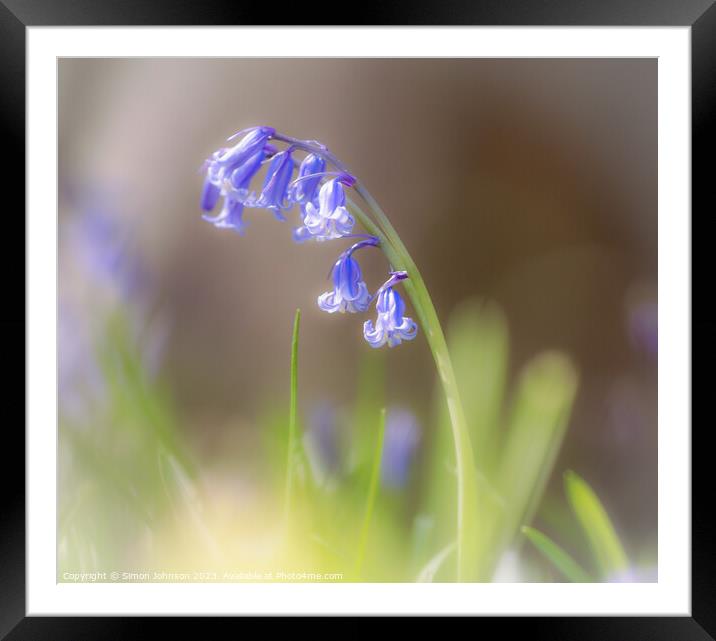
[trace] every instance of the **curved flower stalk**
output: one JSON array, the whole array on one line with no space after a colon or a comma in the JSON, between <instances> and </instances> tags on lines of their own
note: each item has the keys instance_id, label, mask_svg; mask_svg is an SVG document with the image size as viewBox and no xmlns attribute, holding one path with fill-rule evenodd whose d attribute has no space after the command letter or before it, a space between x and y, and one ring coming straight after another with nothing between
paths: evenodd
<instances>
[{"instance_id":1,"label":"curved flower stalk","mask_svg":"<svg viewBox=\"0 0 716 641\"><path fill-rule=\"evenodd\" d=\"M326 312L363 313L376 301L377 321L365 321L363 329L364 337L371 347L393 347L417 337L417 323L403 314L406 306L396 286L402 282L429 343L449 409L457 464L458 508L457 538L458 580L473 580L477 569L477 476L468 432L446 341L431 299L416 265L383 211L365 187L325 145L313 140L302 140L282 134L270 127L261 126L242 130L228 140L241 139L233 147L219 149L204 163L205 179L201 200L205 219L217 226L243 232L245 226L242 217L245 208L264 208L272 210L277 219L285 220L284 213L294 207L300 208L300 223L294 230L294 240L298 242L319 242L349 238L363 238L340 254L332 270L333 290L318 297L318 306ZM389 263L389 278L372 296L362 278L360 267L353 254L366 247L380 247ZM250 183L264 165L268 165L261 193L250 191ZM366 205L365 211L345 192L351 189ZM221 213L214 217L207 215L223 200ZM355 223L360 223L367 233L354 234ZM301 161L294 157L305 153ZM297 167L298 175L292 178Z\"/></svg>"}]
</instances>

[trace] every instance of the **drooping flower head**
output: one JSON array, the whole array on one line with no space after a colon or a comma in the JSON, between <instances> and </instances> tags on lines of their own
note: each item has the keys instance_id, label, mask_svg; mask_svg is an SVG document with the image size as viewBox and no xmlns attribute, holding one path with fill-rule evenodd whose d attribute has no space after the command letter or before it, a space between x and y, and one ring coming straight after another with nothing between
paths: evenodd
<instances>
[{"instance_id":1,"label":"drooping flower head","mask_svg":"<svg viewBox=\"0 0 716 641\"><path fill-rule=\"evenodd\" d=\"M214 153L204 165L206 173L200 201L201 207L206 213L202 217L219 228L231 229L241 234L245 227L243 220L244 205L250 194L249 185L265 159L273 150L267 141L274 131L271 127L256 127L249 130L245 137L231 149L221 149ZM218 215L213 216L208 215L216 206L223 196L223 205Z\"/></svg>"},{"instance_id":2,"label":"drooping flower head","mask_svg":"<svg viewBox=\"0 0 716 641\"><path fill-rule=\"evenodd\" d=\"M387 344L391 347L415 337L418 328L411 319L404 317L404 302L393 286L408 276L405 272L392 272L389 281L381 287L375 297L371 296L353 252L362 247L380 245L378 236L352 233L356 220L347 206L355 207L360 216L366 216L346 195L345 189L354 187L361 194L356 179L326 146L314 140L301 140L278 133L274 128L261 126L242 130L228 140L240 139L234 146L217 150L204 164L205 177L200 199L204 219L216 226L243 233L245 208L269 209L280 222L286 220L285 213L296 205L300 213L300 223L293 233L295 241L327 241L350 237L365 238L340 254L332 269L333 289L318 296L318 307L327 312L365 312L373 300L377 299L378 318L375 325L369 320L364 326L364 337L373 348ZM261 189L257 192L250 187L264 164L268 164ZM218 215L208 215L221 203ZM294 156L302 153L306 154L300 162ZM298 176L293 178L297 166ZM330 163L331 171L325 170Z\"/></svg>"},{"instance_id":3,"label":"drooping flower head","mask_svg":"<svg viewBox=\"0 0 716 641\"><path fill-rule=\"evenodd\" d=\"M376 304L377 318L375 324L370 319L364 323L364 337L371 347L378 348L386 344L390 347L398 346L402 341L414 339L417 333L417 325L413 320L405 316L405 304L397 290L393 288L394 283L405 278L404 272L400 272L393 275L379 291Z\"/></svg>"},{"instance_id":4,"label":"drooping flower head","mask_svg":"<svg viewBox=\"0 0 716 641\"><path fill-rule=\"evenodd\" d=\"M323 293L318 298L318 305L320 309L329 313L339 312L343 313L348 312L353 313L366 311L370 303L371 298L365 282L363 282L360 267L358 263L348 251L337 260L333 270L333 279L334 287L333 291Z\"/></svg>"}]
</instances>

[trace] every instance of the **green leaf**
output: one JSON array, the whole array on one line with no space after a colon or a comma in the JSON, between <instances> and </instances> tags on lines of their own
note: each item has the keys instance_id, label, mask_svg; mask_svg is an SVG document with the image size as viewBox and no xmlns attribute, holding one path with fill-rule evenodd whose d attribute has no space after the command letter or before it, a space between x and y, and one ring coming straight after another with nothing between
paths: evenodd
<instances>
[{"instance_id":1,"label":"green leaf","mask_svg":"<svg viewBox=\"0 0 716 641\"><path fill-rule=\"evenodd\" d=\"M527 526L523 526L522 532L544 557L548 560L570 581L576 583L584 583L593 582L593 580L570 555L548 537L537 530Z\"/></svg>"},{"instance_id":2,"label":"green leaf","mask_svg":"<svg viewBox=\"0 0 716 641\"><path fill-rule=\"evenodd\" d=\"M419 573L416 579L416 582L432 582L436 574L440 569L446 560L456 548L455 543L453 542L442 549L432 558L428 562Z\"/></svg>"},{"instance_id":3,"label":"green leaf","mask_svg":"<svg viewBox=\"0 0 716 641\"><path fill-rule=\"evenodd\" d=\"M577 374L569 358L560 352L544 352L533 359L525 367L521 373L511 410L509 424L498 475L498 487L504 499L506 507L505 515L496 538L498 542L495 552L500 553L499 541L503 546L508 545L515 535L520 524L530 521L541 500L547 482L551 474L555 460L561 446L577 389Z\"/></svg>"},{"instance_id":4,"label":"green leaf","mask_svg":"<svg viewBox=\"0 0 716 641\"><path fill-rule=\"evenodd\" d=\"M477 468L489 477L497 462L497 439L504 396L508 361L509 339L506 321L502 312L495 303L477 300L470 300L458 306L451 316L448 329L448 343L466 419L470 432Z\"/></svg>"},{"instance_id":5,"label":"green leaf","mask_svg":"<svg viewBox=\"0 0 716 641\"><path fill-rule=\"evenodd\" d=\"M580 477L572 471L567 471L564 476L566 494L572 508L586 535L598 566L604 576L623 571L628 568L628 560L618 536L606 511L593 489Z\"/></svg>"}]
</instances>

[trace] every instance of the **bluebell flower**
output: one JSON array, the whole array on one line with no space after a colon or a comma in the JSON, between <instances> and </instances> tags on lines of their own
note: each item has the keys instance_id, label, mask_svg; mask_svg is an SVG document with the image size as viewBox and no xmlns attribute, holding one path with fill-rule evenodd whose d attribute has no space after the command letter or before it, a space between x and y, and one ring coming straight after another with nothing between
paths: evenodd
<instances>
[{"instance_id":1,"label":"bluebell flower","mask_svg":"<svg viewBox=\"0 0 716 641\"><path fill-rule=\"evenodd\" d=\"M232 170L228 178L228 183L223 184L225 189L230 195L243 202L248 197L250 182L259 170L267 154L265 149L261 149L241 164Z\"/></svg>"},{"instance_id":2,"label":"bluebell flower","mask_svg":"<svg viewBox=\"0 0 716 641\"><path fill-rule=\"evenodd\" d=\"M236 228L235 226L226 224L227 216L232 212L232 217L236 218L236 202L242 204L249 196L249 185L252 179L259 170L268 153L272 153L272 148L266 143L275 130L267 127L255 127L248 130L247 135L236 145L229 149L224 148L217 151L205 162L204 168L206 173L200 200L201 208L206 212L212 211L222 196L230 199L232 203L224 203L223 211L216 217L203 217L217 226Z\"/></svg>"},{"instance_id":3,"label":"bluebell flower","mask_svg":"<svg viewBox=\"0 0 716 641\"><path fill-rule=\"evenodd\" d=\"M339 312L343 313L347 312L354 313L367 311L371 298L366 285L363 280L359 264L352 256L350 252L345 252L336 262L333 269L333 277L334 287L333 291L323 293L318 298L318 305L320 309L329 313Z\"/></svg>"},{"instance_id":4,"label":"bluebell flower","mask_svg":"<svg viewBox=\"0 0 716 641\"><path fill-rule=\"evenodd\" d=\"M243 214L244 208L243 204L239 201L227 196L225 197L222 209L218 215L213 217L204 214L203 219L211 223L218 228L230 229L242 235L246 226L243 220Z\"/></svg>"},{"instance_id":5,"label":"bluebell flower","mask_svg":"<svg viewBox=\"0 0 716 641\"><path fill-rule=\"evenodd\" d=\"M289 188L289 198L293 202L303 206L307 203L316 203L318 190L322 177L326 167L326 162L322 157L316 154L308 154L301 163L297 178Z\"/></svg>"},{"instance_id":6,"label":"bluebell flower","mask_svg":"<svg viewBox=\"0 0 716 641\"><path fill-rule=\"evenodd\" d=\"M390 347L398 346L403 340L413 340L417 333L417 325L412 319L404 316L405 305L400 295L390 284L386 284L379 291L377 298L376 308L378 316L375 324L369 320L364 323L364 337L371 347L378 348L386 344ZM390 279L388 283L394 280Z\"/></svg>"},{"instance_id":7,"label":"bluebell flower","mask_svg":"<svg viewBox=\"0 0 716 641\"><path fill-rule=\"evenodd\" d=\"M346 199L342 182L343 178L339 176L327 181L321 186L318 197L318 205L308 201L303 209L303 225L295 230L293 238L299 242L312 238L319 241L341 238L351 234L355 221L345 206Z\"/></svg>"},{"instance_id":8,"label":"bluebell flower","mask_svg":"<svg viewBox=\"0 0 716 641\"><path fill-rule=\"evenodd\" d=\"M414 414L406 409L396 408L390 410L386 418L386 423L382 458L381 463L381 481L387 487L398 489L404 487L409 479L410 472L419 441L420 433L418 422Z\"/></svg>"},{"instance_id":9,"label":"bluebell flower","mask_svg":"<svg viewBox=\"0 0 716 641\"><path fill-rule=\"evenodd\" d=\"M294 204L289 201L288 189L294 170L292 152L289 148L274 155L267 171L261 192L258 196L252 195L244 201L245 206L271 209L278 220L286 220L281 211L289 208Z\"/></svg>"},{"instance_id":10,"label":"bluebell flower","mask_svg":"<svg viewBox=\"0 0 716 641\"><path fill-rule=\"evenodd\" d=\"M252 156L247 159L240 165L232 170L228 178L224 180L223 189L219 189L219 194L223 194L224 200L222 209L217 216L202 215L203 219L213 224L218 228L232 229L241 235L246 227L243 219L244 201L248 198L250 182L260 168L265 156L265 151L261 149ZM217 186L207 177L202 194L202 207L205 199L209 208L203 207L210 212L214 207L218 198L212 188Z\"/></svg>"},{"instance_id":11,"label":"bluebell flower","mask_svg":"<svg viewBox=\"0 0 716 641\"><path fill-rule=\"evenodd\" d=\"M240 131L228 139L231 140L240 135L245 133L246 135L233 147L221 150L214 155L211 162L217 167L226 168L233 168L244 163L258 152L263 149L269 139L275 132L274 128L259 126Z\"/></svg>"}]
</instances>

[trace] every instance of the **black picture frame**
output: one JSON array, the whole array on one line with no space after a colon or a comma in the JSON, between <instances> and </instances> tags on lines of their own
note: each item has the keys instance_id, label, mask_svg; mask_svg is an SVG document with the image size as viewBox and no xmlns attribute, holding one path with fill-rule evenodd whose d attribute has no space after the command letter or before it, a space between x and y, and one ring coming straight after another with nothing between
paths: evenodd
<instances>
[{"instance_id":1,"label":"black picture frame","mask_svg":"<svg viewBox=\"0 0 716 641\"><path fill-rule=\"evenodd\" d=\"M2 501L0 548L0 637L10 639L64 639L135 638L154 633L155 625L166 632L169 621L157 618L75 617L25 617L25 539L24 436L25 360L20 353L25 346L25 286L17 274L25 269L25 219L18 214L25 207L25 29L30 26L263 25L281 15L283 24L316 24L338 15L328 3L296 3L283 7L270 3L164 0L0 0L0 121L3 155L8 161L3 172L5 245L0 255L6 304L0 318L3 340L6 407L19 410L16 418L7 412L3 424L5 455L0 466ZM709 279L705 251L696 252L696 245L710 242L706 223L716 213L716 194L708 160L716 146L716 11L713 0L494 0L479 3L468 0L364 2L353 13L355 24L392 25L434 25L691 26L692 56L692 285ZM589 641L593 639L696 641L716 638L716 607L715 532L711 516L713 496L712 454L706 443L712 425L707 422L692 429L692 617L486 617L474 622L476 634L485 633L487 625L499 632L500 637L525 634L534 639ZM716 319L705 303L692 304L692 313L699 311L691 331L702 339L691 367L700 362L704 370L716 355L713 339ZM205 634L218 620L181 619L182 632ZM699 388L703 399L708 377L695 378L692 373L692 395ZM230 622L236 635L241 630ZM696 220L700 234L693 233Z\"/></svg>"}]
</instances>

